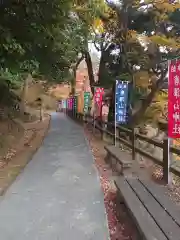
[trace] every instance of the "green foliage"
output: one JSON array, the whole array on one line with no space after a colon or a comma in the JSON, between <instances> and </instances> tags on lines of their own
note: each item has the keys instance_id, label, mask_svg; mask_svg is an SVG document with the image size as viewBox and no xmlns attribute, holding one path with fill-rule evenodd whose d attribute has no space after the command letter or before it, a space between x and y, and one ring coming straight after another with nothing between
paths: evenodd
<instances>
[{"instance_id":1,"label":"green foliage","mask_svg":"<svg viewBox=\"0 0 180 240\"><path fill-rule=\"evenodd\" d=\"M5 84L6 81L7 86L11 87L9 88L15 88L13 89L20 87L22 81L22 77L21 74L17 73L10 72L8 69L5 69L5 71L2 69L1 68L0 75L0 84Z\"/></svg>"},{"instance_id":2,"label":"green foliage","mask_svg":"<svg viewBox=\"0 0 180 240\"><path fill-rule=\"evenodd\" d=\"M5 69L9 69L10 73L15 72L18 74L27 71L32 74L35 71L47 76L52 75L52 78L58 78L60 72L67 64L64 58L65 51L64 46L58 46L58 40L62 37L62 41L66 42L62 32L64 31L69 17L69 12L71 5L71 1L65 0L47 0L42 3L39 1L35 2L32 0L21 2L14 0L12 5L12 1L5 1L2 5L1 3L0 14L0 65L4 73Z\"/></svg>"},{"instance_id":3,"label":"green foliage","mask_svg":"<svg viewBox=\"0 0 180 240\"><path fill-rule=\"evenodd\" d=\"M85 1L67 0L49 0L41 2L41 1L28 0L26 1L11 0L9 1L2 1L0 9L0 67L1 69L0 76L7 75L7 68L9 72L9 76L12 80L16 80L16 75L20 75L26 72L42 76L50 81L66 81L72 77L69 71L73 64L76 64L79 58L78 56L88 50L88 42L91 37L91 29L95 19L103 9L105 5L102 0Z\"/></svg>"},{"instance_id":4,"label":"green foliage","mask_svg":"<svg viewBox=\"0 0 180 240\"><path fill-rule=\"evenodd\" d=\"M110 8L106 15L102 17L104 30L98 38L102 41L97 41L95 40L102 53L100 62L104 62L104 69L102 66L99 70L100 81L102 86L107 85L106 79L101 72L106 68L106 76L109 74L115 78L127 81L133 82L135 87L134 75L139 71L147 73L147 78L143 77L139 79L139 86L141 86L140 81L142 81L142 87L146 88L145 94L134 89L131 94L131 97L134 109L133 110L134 115L132 119L133 125L143 118L142 117L146 110L151 104L158 91L162 88L167 72L167 64L161 62L174 56L179 55L180 43L179 32L180 34L179 22L180 24L179 10L180 6L178 1L173 1L165 0L161 1L149 0L145 1L135 0L120 0L118 5L116 1L107 1ZM114 103L112 102L110 109L110 115L114 116ZM139 105L139 99L140 101L143 94L145 99ZM112 55L114 50L117 50L113 58ZM144 84L144 80L148 82L148 86ZM163 46L164 51L161 50Z\"/></svg>"}]
</instances>

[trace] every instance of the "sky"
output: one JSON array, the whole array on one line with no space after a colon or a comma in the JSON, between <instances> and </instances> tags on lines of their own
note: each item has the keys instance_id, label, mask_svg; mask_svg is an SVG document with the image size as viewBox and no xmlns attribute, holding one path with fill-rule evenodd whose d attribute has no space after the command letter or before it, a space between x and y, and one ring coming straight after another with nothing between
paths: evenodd
<instances>
[{"instance_id":1,"label":"sky","mask_svg":"<svg viewBox=\"0 0 180 240\"><path fill-rule=\"evenodd\" d=\"M98 57L99 59L101 55L101 52L98 52L95 47L93 43L89 43L89 49L91 53L95 53Z\"/></svg>"}]
</instances>

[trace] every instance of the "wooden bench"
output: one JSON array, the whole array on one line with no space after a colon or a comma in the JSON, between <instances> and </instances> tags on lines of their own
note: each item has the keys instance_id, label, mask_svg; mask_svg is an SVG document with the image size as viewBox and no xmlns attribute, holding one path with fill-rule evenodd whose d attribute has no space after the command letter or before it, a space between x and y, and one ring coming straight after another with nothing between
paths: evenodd
<instances>
[{"instance_id":1,"label":"wooden bench","mask_svg":"<svg viewBox=\"0 0 180 240\"><path fill-rule=\"evenodd\" d=\"M117 170L118 166L116 165L120 165L120 169L118 169L118 172L121 174L123 174L124 169L130 168L132 165L132 159L131 155L123 151L122 152L120 148L110 145L109 146L105 146L104 149L106 150L107 154L105 158L106 163L110 164L111 168Z\"/></svg>"},{"instance_id":2,"label":"wooden bench","mask_svg":"<svg viewBox=\"0 0 180 240\"><path fill-rule=\"evenodd\" d=\"M117 188L121 203L125 204L135 222L141 236L141 239L146 240L180 240L180 208L173 203L165 193L165 187L160 186L156 184L150 180L142 180L130 178L119 177L115 180L115 184Z\"/></svg>"}]
</instances>

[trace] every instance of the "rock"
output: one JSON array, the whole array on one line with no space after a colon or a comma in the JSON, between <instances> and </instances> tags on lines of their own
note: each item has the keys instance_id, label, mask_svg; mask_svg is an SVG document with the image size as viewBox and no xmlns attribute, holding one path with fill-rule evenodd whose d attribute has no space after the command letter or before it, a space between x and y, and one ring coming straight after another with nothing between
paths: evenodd
<instances>
[{"instance_id":1,"label":"rock","mask_svg":"<svg viewBox=\"0 0 180 240\"><path fill-rule=\"evenodd\" d=\"M159 130L157 129L159 128L154 128L150 125L146 125L146 129L145 127L146 131L146 135L148 138L152 138L156 136L157 136Z\"/></svg>"},{"instance_id":2,"label":"rock","mask_svg":"<svg viewBox=\"0 0 180 240\"><path fill-rule=\"evenodd\" d=\"M157 141L162 142L166 134L164 134L166 133L158 130L160 129L156 128L155 128L150 125L145 125L147 126L143 126L140 130L139 128L139 133L146 136L147 137L151 139L153 139ZM162 159L163 153L162 149L159 148L152 144L150 144L145 141L139 140L138 138L137 142L137 146L140 148L141 148L151 154L155 157L161 159ZM140 158L144 159L143 158L142 155Z\"/></svg>"}]
</instances>

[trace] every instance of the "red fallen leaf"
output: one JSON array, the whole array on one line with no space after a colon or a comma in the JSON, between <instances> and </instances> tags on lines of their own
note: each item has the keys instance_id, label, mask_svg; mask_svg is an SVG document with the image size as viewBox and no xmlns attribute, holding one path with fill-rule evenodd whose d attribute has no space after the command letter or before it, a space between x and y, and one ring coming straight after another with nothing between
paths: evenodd
<instances>
[{"instance_id":1,"label":"red fallen leaf","mask_svg":"<svg viewBox=\"0 0 180 240\"><path fill-rule=\"evenodd\" d=\"M93 153L96 167L99 173L100 180L102 189L104 193L104 202L106 210L110 235L110 239L113 240L126 240L131 239L131 240L135 239L135 235L136 231L130 227L129 227L127 223L125 225L123 222L118 216L117 213L116 197L117 193L116 190L111 181L112 173L111 169L107 165L104 161L104 157L102 153L100 153L100 148L103 147L102 143L101 146L99 143L91 134L86 128L85 130L86 134L88 138L92 152Z\"/></svg>"}]
</instances>

